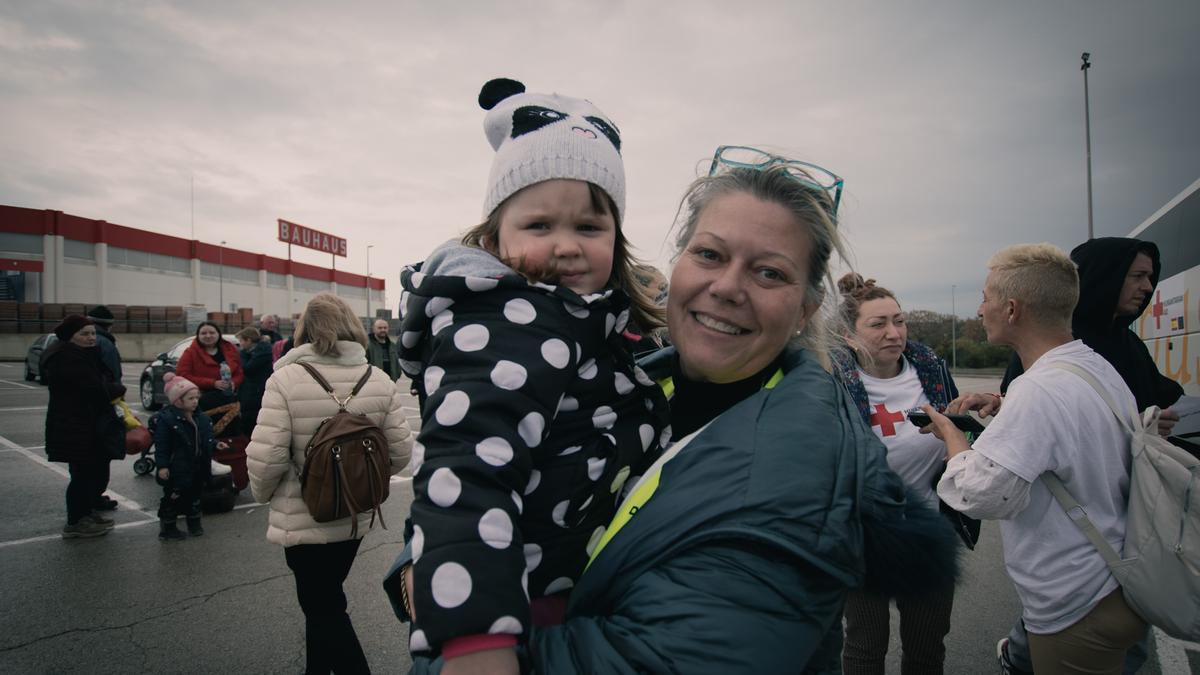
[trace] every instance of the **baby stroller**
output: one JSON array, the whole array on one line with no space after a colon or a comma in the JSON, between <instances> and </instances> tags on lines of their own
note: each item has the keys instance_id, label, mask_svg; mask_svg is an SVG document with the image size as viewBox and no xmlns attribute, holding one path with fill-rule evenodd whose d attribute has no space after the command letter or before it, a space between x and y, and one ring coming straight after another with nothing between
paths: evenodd
<instances>
[{"instance_id":1,"label":"baby stroller","mask_svg":"<svg viewBox=\"0 0 1200 675\"><path fill-rule=\"evenodd\" d=\"M235 423L238 419L238 402L234 402L203 410L214 422L214 434L218 441L223 441L229 446L223 450L216 450L213 457L210 481L205 487L201 495L201 508L206 513L220 513L232 510L238 493L248 485L245 448L249 439L240 433L240 427ZM134 462L134 472L139 476L151 474L156 469L156 462L149 449L142 451L140 458ZM160 413L156 413L146 423L153 437Z\"/></svg>"}]
</instances>

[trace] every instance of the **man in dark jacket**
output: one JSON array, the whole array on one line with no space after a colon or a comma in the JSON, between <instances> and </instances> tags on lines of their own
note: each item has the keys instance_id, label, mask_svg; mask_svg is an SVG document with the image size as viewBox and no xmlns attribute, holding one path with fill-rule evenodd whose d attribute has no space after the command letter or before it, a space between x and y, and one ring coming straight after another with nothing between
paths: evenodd
<instances>
[{"instance_id":1,"label":"man in dark jacket","mask_svg":"<svg viewBox=\"0 0 1200 675\"><path fill-rule=\"evenodd\" d=\"M395 343L391 341L388 333L389 327L388 321L384 319L376 319L372 327L372 331L368 340L367 357L370 364L385 371L391 379L396 380L400 375L397 358L397 348Z\"/></svg>"},{"instance_id":2,"label":"man in dark jacket","mask_svg":"<svg viewBox=\"0 0 1200 675\"><path fill-rule=\"evenodd\" d=\"M114 320L114 314L105 305L97 305L88 312L87 318L91 320L95 326L98 347L101 362L111 376L113 382L118 384L122 383L122 360L116 344L116 339L111 330ZM106 511L115 510L118 505L117 501L106 495L100 493L93 507L99 511ZM107 489L108 480L106 476L101 487L101 493Z\"/></svg>"},{"instance_id":3,"label":"man in dark jacket","mask_svg":"<svg viewBox=\"0 0 1200 675\"><path fill-rule=\"evenodd\" d=\"M265 385L272 372L272 363L271 344L260 339L260 332L253 328L246 328L235 335L241 344L239 354L245 379L237 391L240 407L240 416L243 434L248 438L252 435L265 391Z\"/></svg>"},{"instance_id":4,"label":"man in dark jacket","mask_svg":"<svg viewBox=\"0 0 1200 675\"><path fill-rule=\"evenodd\" d=\"M259 322L260 326L258 330L262 337L271 345L280 340L284 339L282 335L277 332L278 324L278 317L273 314L263 314L260 318Z\"/></svg>"},{"instance_id":5,"label":"man in dark jacket","mask_svg":"<svg viewBox=\"0 0 1200 675\"><path fill-rule=\"evenodd\" d=\"M1117 371L1133 393L1140 411L1155 405L1165 410L1160 419L1159 432L1167 436L1180 417L1168 408L1183 395L1182 387L1159 371L1143 341L1131 328L1132 323L1143 313L1151 301L1161 273L1160 253L1154 243L1131 238L1103 237L1085 242L1071 251L1070 257L1078 266L1080 282L1080 297L1072 316L1072 333L1109 362ZM1023 626L1020 621L998 647L998 655L1007 673L1033 672ZM1134 672L1147 660L1144 641L1129 650L1125 664L1125 672ZM1024 372L1015 352L1001 383L1001 393L1006 393L1010 383Z\"/></svg>"},{"instance_id":6,"label":"man in dark jacket","mask_svg":"<svg viewBox=\"0 0 1200 675\"><path fill-rule=\"evenodd\" d=\"M88 312L87 317L95 325L98 338L97 343L100 350L101 360L112 376L114 381L118 383L122 381L122 364L120 355L115 343L116 339L111 330L114 320L114 314L105 305L97 305Z\"/></svg>"}]
</instances>

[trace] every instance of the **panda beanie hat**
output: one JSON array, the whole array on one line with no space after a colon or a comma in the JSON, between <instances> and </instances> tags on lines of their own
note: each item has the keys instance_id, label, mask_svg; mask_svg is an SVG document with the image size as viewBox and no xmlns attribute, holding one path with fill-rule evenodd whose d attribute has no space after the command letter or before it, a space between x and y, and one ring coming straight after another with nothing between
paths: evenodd
<instances>
[{"instance_id":1,"label":"panda beanie hat","mask_svg":"<svg viewBox=\"0 0 1200 675\"><path fill-rule=\"evenodd\" d=\"M491 168L483 211L485 220L506 199L525 187L552 179L573 179L595 184L610 196L617 209L616 220L622 223L625 207L625 180L618 128L596 106L586 100L554 94L526 93L523 83L503 78L489 81L481 89L478 102L487 113L484 122L485 135L496 153Z\"/></svg>"}]
</instances>

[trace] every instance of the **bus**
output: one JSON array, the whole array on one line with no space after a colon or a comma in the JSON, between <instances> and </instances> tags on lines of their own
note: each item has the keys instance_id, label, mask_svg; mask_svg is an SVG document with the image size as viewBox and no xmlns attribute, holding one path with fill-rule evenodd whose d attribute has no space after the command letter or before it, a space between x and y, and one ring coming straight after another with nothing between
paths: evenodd
<instances>
[{"instance_id":1,"label":"bus","mask_svg":"<svg viewBox=\"0 0 1200 675\"><path fill-rule=\"evenodd\" d=\"M1200 178L1128 234L1135 238L1155 243L1159 248L1162 266L1160 279L1151 302L1136 323L1136 331L1147 346L1160 371L1183 386L1186 395L1200 396L1200 281Z\"/></svg>"}]
</instances>

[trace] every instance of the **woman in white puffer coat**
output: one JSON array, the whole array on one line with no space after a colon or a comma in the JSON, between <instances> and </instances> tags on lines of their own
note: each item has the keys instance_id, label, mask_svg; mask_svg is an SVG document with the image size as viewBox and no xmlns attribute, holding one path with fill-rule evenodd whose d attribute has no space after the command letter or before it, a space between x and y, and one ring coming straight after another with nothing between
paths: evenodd
<instances>
[{"instance_id":1,"label":"woman in white puffer coat","mask_svg":"<svg viewBox=\"0 0 1200 675\"><path fill-rule=\"evenodd\" d=\"M358 537L352 537L350 518L319 524L311 517L300 493L299 470L303 465L305 448L322 421L336 413L339 406L300 363L306 362L316 367L341 399L347 396L368 366L365 349L367 338L360 321L345 302L330 293L321 293L308 304L295 332L295 347L277 361L266 388L253 437L247 449L250 483L255 501L270 504L267 540L283 546L287 563L295 576L298 599L306 621L306 673L365 673L370 671L347 612L343 586L364 535L370 528L370 513L359 516ZM385 372L375 367L369 380L347 406L353 412L365 414L384 431L387 441L392 474L400 472L409 461L413 440L401 407L407 392L401 391Z\"/></svg>"}]
</instances>

